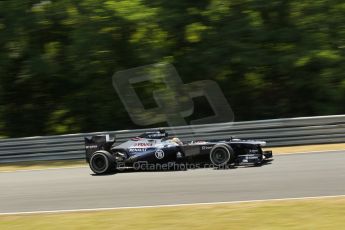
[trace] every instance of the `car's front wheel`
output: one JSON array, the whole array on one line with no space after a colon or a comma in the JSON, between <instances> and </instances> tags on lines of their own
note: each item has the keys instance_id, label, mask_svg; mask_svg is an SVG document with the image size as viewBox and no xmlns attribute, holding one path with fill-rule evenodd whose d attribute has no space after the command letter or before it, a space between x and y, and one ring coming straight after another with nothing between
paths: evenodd
<instances>
[{"instance_id":1,"label":"car's front wheel","mask_svg":"<svg viewBox=\"0 0 345 230\"><path fill-rule=\"evenodd\" d=\"M219 167L224 166L228 164L232 161L233 157L233 151L230 146L223 144L219 144L221 145L216 145L211 149L210 154L210 158L211 162L214 166Z\"/></svg>"},{"instance_id":2,"label":"car's front wheel","mask_svg":"<svg viewBox=\"0 0 345 230\"><path fill-rule=\"evenodd\" d=\"M92 155L90 159L89 165L92 171L96 174L102 174L111 172L116 170L116 162L115 157L110 154L109 152L102 150L101 151L97 151L94 153Z\"/></svg>"}]
</instances>

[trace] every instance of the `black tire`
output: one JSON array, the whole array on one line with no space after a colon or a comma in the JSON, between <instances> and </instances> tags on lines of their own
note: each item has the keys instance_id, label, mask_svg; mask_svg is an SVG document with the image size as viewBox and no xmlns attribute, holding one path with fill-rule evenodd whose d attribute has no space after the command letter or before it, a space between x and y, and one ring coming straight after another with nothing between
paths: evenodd
<instances>
[{"instance_id":1,"label":"black tire","mask_svg":"<svg viewBox=\"0 0 345 230\"><path fill-rule=\"evenodd\" d=\"M225 166L233 161L234 155L232 148L230 146L223 144L218 144L213 147L210 152L210 159L212 164L217 167Z\"/></svg>"},{"instance_id":2,"label":"black tire","mask_svg":"<svg viewBox=\"0 0 345 230\"><path fill-rule=\"evenodd\" d=\"M116 170L116 162L114 156L113 156L108 152L103 150L99 150L99 151L94 152L90 158L90 160L89 165L92 171L96 174L102 174L112 172Z\"/></svg>"}]
</instances>

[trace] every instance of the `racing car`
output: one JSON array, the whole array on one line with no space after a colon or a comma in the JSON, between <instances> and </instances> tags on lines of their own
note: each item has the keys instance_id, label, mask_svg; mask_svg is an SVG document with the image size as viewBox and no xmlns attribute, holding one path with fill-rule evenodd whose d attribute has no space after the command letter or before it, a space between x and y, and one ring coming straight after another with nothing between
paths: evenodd
<instances>
[{"instance_id":1,"label":"racing car","mask_svg":"<svg viewBox=\"0 0 345 230\"><path fill-rule=\"evenodd\" d=\"M103 174L111 172L115 172L122 168L129 168L144 164L166 165L199 163L197 164L207 164L217 168L232 165L259 165L272 158L272 151L263 151L262 147L267 143L263 141L235 139L231 137L227 139L217 140L201 140L182 142L178 137L169 137L168 133L164 130L160 129L146 132L123 143L116 143L114 138L108 134L85 137L85 144L86 160L94 174Z\"/></svg>"}]
</instances>

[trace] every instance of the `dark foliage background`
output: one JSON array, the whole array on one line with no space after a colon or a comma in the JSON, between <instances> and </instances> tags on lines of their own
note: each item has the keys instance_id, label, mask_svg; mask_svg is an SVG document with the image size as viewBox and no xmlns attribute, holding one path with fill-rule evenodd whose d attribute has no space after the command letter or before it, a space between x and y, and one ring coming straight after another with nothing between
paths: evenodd
<instances>
[{"instance_id":1,"label":"dark foliage background","mask_svg":"<svg viewBox=\"0 0 345 230\"><path fill-rule=\"evenodd\" d=\"M131 121L111 84L113 72L158 62L168 62L174 65L185 83L209 78L218 82L232 107L237 121L272 118L336 114L344 113L345 91L345 3L341 0L304 0L296 1L278 0L274 1L254 0L201 0L197 1L139 0L105 1L101 0L6 0L0 2L0 136L8 137L56 134L137 128Z\"/></svg>"}]
</instances>

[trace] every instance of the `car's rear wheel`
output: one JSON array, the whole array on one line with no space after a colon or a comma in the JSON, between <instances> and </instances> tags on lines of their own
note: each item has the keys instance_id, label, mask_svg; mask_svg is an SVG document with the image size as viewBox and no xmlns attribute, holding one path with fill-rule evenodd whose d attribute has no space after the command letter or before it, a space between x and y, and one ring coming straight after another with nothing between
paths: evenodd
<instances>
[{"instance_id":1,"label":"car's rear wheel","mask_svg":"<svg viewBox=\"0 0 345 230\"><path fill-rule=\"evenodd\" d=\"M217 167L225 166L231 162L233 158L233 151L230 146L221 144L223 145L216 145L211 149L210 154L210 159L213 165Z\"/></svg>"},{"instance_id":2,"label":"car's rear wheel","mask_svg":"<svg viewBox=\"0 0 345 230\"><path fill-rule=\"evenodd\" d=\"M109 152L105 151L95 151L97 152L93 153L90 159L89 165L92 171L96 174L102 174L111 172L116 170L116 163L115 159Z\"/></svg>"}]
</instances>

